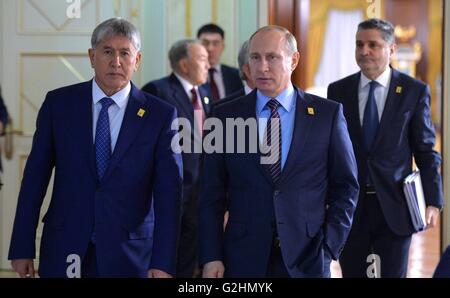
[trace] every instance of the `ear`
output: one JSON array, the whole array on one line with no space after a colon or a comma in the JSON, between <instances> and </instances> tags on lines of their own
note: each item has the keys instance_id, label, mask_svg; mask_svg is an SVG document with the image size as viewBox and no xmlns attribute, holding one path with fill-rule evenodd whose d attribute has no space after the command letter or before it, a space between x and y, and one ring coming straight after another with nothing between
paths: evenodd
<instances>
[{"instance_id":1,"label":"ear","mask_svg":"<svg viewBox=\"0 0 450 298\"><path fill-rule=\"evenodd\" d=\"M390 56L392 56L396 53L397 47L398 46L394 43L393 43L389 46Z\"/></svg>"},{"instance_id":2,"label":"ear","mask_svg":"<svg viewBox=\"0 0 450 298\"><path fill-rule=\"evenodd\" d=\"M183 74L187 74L188 72L188 59L186 58L182 58L184 59L179 60L178 64L180 72Z\"/></svg>"},{"instance_id":3,"label":"ear","mask_svg":"<svg viewBox=\"0 0 450 298\"><path fill-rule=\"evenodd\" d=\"M292 55L291 68L291 70L294 71L298 65L300 58L300 54L298 51L296 52Z\"/></svg>"},{"instance_id":4,"label":"ear","mask_svg":"<svg viewBox=\"0 0 450 298\"><path fill-rule=\"evenodd\" d=\"M94 68L95 54L95 50L91 48L88 51L89 59L90 57L91 67Z\"/></svg>"},{"instance_id":5,"label":"ear","mask_svg":"<svg viewBox=\"0 0 450 298\"><path fill-rule=\"evenodd\" d=\"M136 55L135 67L135 71L139 71L137 70L139 69L142 57L141 51L140 53L139 51Z\"/></svg>"},{"instance_id":6,"label":"ear","mask_svg":"<svg viewBox=\"0 0 450 298\"><path fill-rule=\"evenodd\" d=\"M249 66L249 64L247 63L242 66L242 71L247 79L251 79L251 74Z\"/></svg>"}]
</instances>

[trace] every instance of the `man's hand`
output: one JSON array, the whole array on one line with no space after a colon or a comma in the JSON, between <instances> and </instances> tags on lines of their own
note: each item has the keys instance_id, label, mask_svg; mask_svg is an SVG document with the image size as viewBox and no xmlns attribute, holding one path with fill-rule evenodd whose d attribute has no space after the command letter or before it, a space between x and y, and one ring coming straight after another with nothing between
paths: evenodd
<instances>
[{"instance_id":1,"label":"man's hand","mask_svg":"<svg viewBox=\"0 0 450 298\"><path fill-rule=\"evenodd\" d=\"M13 267L14 271L18 273L21 278L34 278L35 276L34 264L32 259L16 259L11 261L12 269Z\"/></svg>"},{"instance_id":2,"label":"man's hand","mask_svg":"<svg viewBox=\"0 0 450 298\"><path fill-rule=\"evenodd\" d=\"M223 278L225 269L222 261L213 261L205 264L203 268L203 272L202 274L203 278Z\"/></svg>"},{"instance_id":3,"label":"man's hand","mask_svg":"<svg viewBox=\"0 0 450 298\"><path fill-rule=\"evenodd\" d=\"M428 206L426 209L426 218L427 228L433 228L437 225L437 221L439 217L440 210L437 208L433 206Z\"/></svg>"},{"instance_id":4,"label":"man's hand","mask_svg":"<svg viewBox=\"0 0 450 298\"><path fill-rule=\"evenodd\" d=\"M150 269L148 272L148 278L172 278L172 275L169 274L161 270L155 269Z\"/></svg>"}]
</instances>

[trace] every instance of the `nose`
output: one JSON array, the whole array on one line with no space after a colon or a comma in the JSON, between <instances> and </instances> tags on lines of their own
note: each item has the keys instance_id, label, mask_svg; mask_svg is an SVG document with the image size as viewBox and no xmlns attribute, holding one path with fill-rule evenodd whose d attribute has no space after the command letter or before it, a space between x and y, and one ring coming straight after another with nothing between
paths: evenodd
<instances>
[{"instance_id":1,"label":"nose","mask_svg":"<svg viewBox=\"0 0 450 298\"><path fill-rule=\"evenodd\" d=\"M257 66L257 70L261 72L265 72L269 71L269 64L267 60L264 57L260 59L260 61Z\"/></svg>"},{"instance_id":2,"label":"nose","mask_svg":"<svg viewBox=\"0 0 450 298\"><path fill-rule=\"evenodd\" d=\"M113 55L111 65L115 68L120 67L121 65L120 57L119 53L117 53Z\"/></svg>"}]
</instances>

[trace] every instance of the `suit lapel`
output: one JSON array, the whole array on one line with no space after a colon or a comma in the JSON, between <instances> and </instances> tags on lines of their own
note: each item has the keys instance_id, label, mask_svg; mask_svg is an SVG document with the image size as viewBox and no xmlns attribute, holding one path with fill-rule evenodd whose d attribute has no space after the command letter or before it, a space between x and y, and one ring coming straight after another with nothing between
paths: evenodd
<instances>
[{"instance_id":1,"label":"suit lapel","mask_svg":"<svg viewBox=\"0 0 450 298\"><path fill-rule=\"evenodd\" d=\"M94 81L90 80L83 85L83 87L77 95L73 102L77 104L73 104L74 111L80 121L77 123L79 131L82 133L81 144L80 148L86 148L86 159L88 163L88 166L91 170L93 177L97 177L96 163L95 160L95 150L93 132L93 109L92 86L93 82Z\"/></svg>"},{"instance_id":2,"label":"suit lapel","mask_svg":"<svg viewBox=\"0 0 450 298\"><path fill-rule=\"evenodd\" d=\"M152 113L148 109L146 100L142 92L140 92L132 83L130 95L121 127L114 151L111 157L110 163L102 181L106 181L113 170L121 159L140 131L140 129L146 119ZM145 113L141 116L137 115L141 108Z\"/></svg>"},{"instance_id":3,"label":"suit lapel","mask_svg":"<svg viewBox=\"0 0 450 298\"><path fill-rule=\"evenodd\" d=\"M350 135L354 137L352 140L355 146L362 149L364 151L366 151L363 139L362 129L360 120L359 103L359 86L361 73L356 73L351 79L350 84L347 89L348 93L341 100L343 101L344 111L346 118L348 118L348 124Z\"/></svg>"},{"instance_id":4,"label":"suit lapel","mask_svg":"<svg viewBox=\"0 0 450 298\"><path fill-rule=\"evenodd\" d=\"M401 93L396 93L396 88L400 86L399 72L393 69L392 68L391 81L390 79L389 89L385 105L381 119L377 134L375 138L374 143L371 150L374 150L380 142L381 139L384 133L388 131L389 124L391 123L393 115L394 115L401 98Z\"/></svg>"},{"instance_id":5,"label":"suit lapel","mask_svg":"<svg viewBox=\"0 0 450 298\"><path fill-rule=\"evenodd\" d=\"M192 126L194 122L194 120L193 107L191 102L184 89L180 82L173 73L172 73L169 79L171 88L172 90L172 96L175 102L177 102L185 112L185 116L186 114Z\"/></svg>"},{"instance_id":6,"label":"suit lapel","mask_svg":"<svg viewBox=\"0 0 450 298\"><path fill-rule=\"evenodd\" d=\"M207 116L209 115L211 106L211 101L207 91L202 85L198 87L199 92L201 100L206 117Z\"/></svg>"},{"instance_id":7,"label":"suit lapel","mask_svg":"<svg viewBox=\"0 0 450 298\"><path fill-rule=\"evenodd\" d=\"M312 122L314 118L313 116L307 114L307 107L314 107L314 102L312 98L307 94L305 94L301 89L295 88L297 92L296 105L295 112L294 127L292 139L288 154L288 156L281 174L280 183L287 177L288 177L289 173L295 169L295 165L298 164L297 159L300 158L302 152L304 147L305 142L308 136Z\"/></svg>"},{"instance_id":8,"label":"suit lapel","mask_svg":"<svg viewBox=\"0 0 450 298\"><path fill-rule=\"evenodd\" d=\"M248 119L258 119L256 115L256 101L257 103L256 89L253 91L242 100L242 112L234 118L242 117L244 120ZM262 156L260 149L260 143L259 134L257 130L257 153L249 153L251 161L260 171L264 177L268 180L269 183L273 183L267 165L261 164L261 160ZM252 139L249 135L247 138L247 142L250 142ZM245 148L250 148L248 143ZM258 127L259 123L257 126Z\"/></svg>"}]
</instances>

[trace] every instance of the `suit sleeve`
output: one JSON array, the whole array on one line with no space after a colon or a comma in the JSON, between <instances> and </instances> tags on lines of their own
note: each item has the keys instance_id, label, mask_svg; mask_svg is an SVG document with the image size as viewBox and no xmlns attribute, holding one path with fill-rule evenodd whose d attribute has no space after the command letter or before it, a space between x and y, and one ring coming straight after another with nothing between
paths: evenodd
<instances>
[{"instance_id":1,"label":"suit sleeve","mask_svg":"<svg viewBox=\"0 0 450 298\"><path fill-rule=\"evenodd\" d=\"M328 157L329 180L328 199L327 197L328 207L326 215L325 238L325 243L331 254L334 260L338 259L351 228L354 212L358 201L359 187L357 177L357 166L351 141L348 133L346 121L343 114L343 106L339 104L334 118Z\"/></svg>"},{"instance_id":2,"label":"suit sleeve","mask_svg":"<svg viewBox=\"0 0 450 298\"><path fill-rule=\"evenodd\" d=\"M5 128L8 123L8 114L7 109L4 103L4 101L0 93L0 122L2 122L4 127ZM1 135L4 135L4 131L3 134ZM0 91L1 93L1 89Z\"/></svg>"},{"instance_id":3,"label":"suit sleeve","mask_svg":"<svg viewBox=\"0 0 450 298\"><path fill-rule=\"evenodd\" d=\"M156 87L153 83L148 83L142 88L142 92L143 91L158 97L161 96L157 93L159 93L157 88Z\"/></svg>"},{"instance_id":4,"label":"suit sleeve","mask_svg":"<svg viewBox=\"0 0 450 298\"><path fill-rule=\"evenodd\" d=\"M36 131L33 138L32 148L25 167L23 178L18 200L11 241L8 259L17 259L24 258L31 259L35 258L35 240L37 227L42 203L45 196L55 162L55 149L53 140L52 125L52 118L50 100L51 97L49 92L38 114Z\"/></svg>"},{"instance_id":5,"label":"suit sleeve","mask_svg":"<svg viewBox=\"0 0 450 298\"><path fill-rule=\"evenodd\" d=\"M172 150L172 140L177 137L177 132L171 128L172 123L177 117L175 109L171 109L171 114L166 119L163 129L160 134L156 152L155 153L155 159L153 193L155 221L154 234L154 242L151 263L149 268L162 270L173 275L175 274L176 262L177 238L178 238L180 221L182 190L182 175L183 175L181 154Z\"/></svg>"},{"instance_id":6,"label":"suit sleeve","mask_svg":"<svg viewBox=\"0 0 450 298\"><path fill-rule=\"evenodd\" d=\"M443 206L443 197L441 175L439 174L439 170L441 163L441 155L433 149L435 145L435 132L431 117L430 102L430 95L428 86L424 86L423 91L420 96L419 101L411 120L410 135L411 141L410 141L416 163L420 171L423 188L427 204L440 208Z\"/></svg>"},{"instance_id":7,"label":"suit sleeve","mask_svg":"<svg viewBox=\"0 0 450 298\"><path fill-rule=\"evenodd\" d=\"M227 183L228 179L225 160L225 153L214 152L212 153L205 153L200 181L201 188L198 205L199 223L199 258L200 264L204 264L208 262L222 260L223 258L222 246L223 242L223 224L227 194ZM223 152L227 145L223 144L221 148ZM209 136L205 136L205 144L208 139Z\"/></svg>"}]
</instances>

